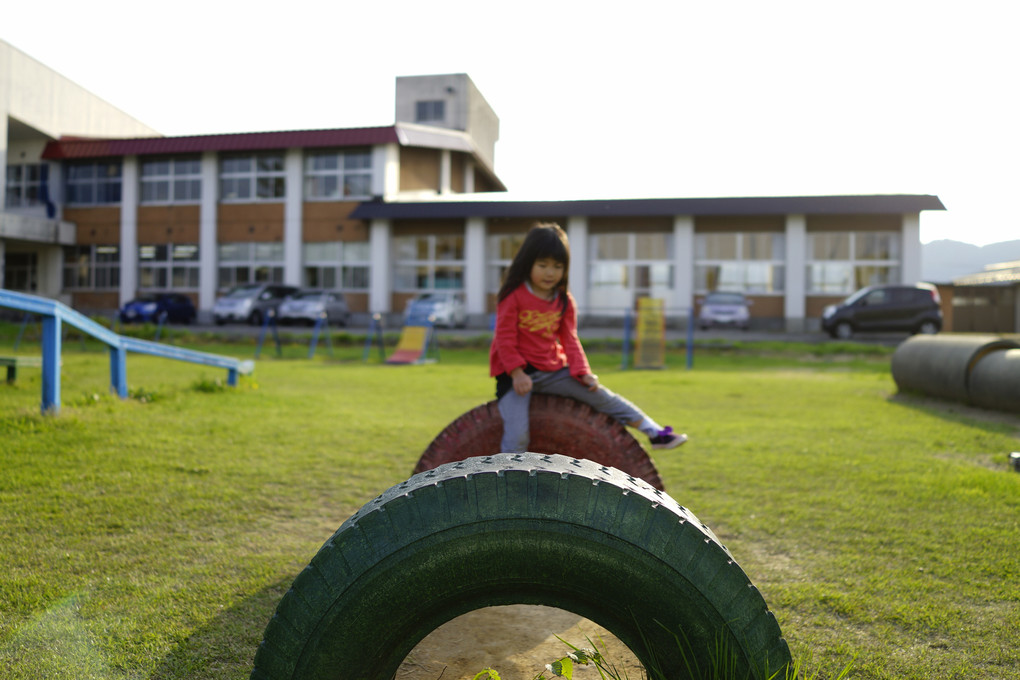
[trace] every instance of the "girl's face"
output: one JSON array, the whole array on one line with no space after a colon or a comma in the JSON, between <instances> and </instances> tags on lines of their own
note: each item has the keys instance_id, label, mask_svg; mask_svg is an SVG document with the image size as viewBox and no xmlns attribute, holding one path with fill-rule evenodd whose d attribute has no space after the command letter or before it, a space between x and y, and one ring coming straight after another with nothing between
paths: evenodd
<instances>
[{"instance_id":1,"label":"girl's face","mask_svg":"<svg viewBox=\"0 0 1020 680\"><path fill-rule=\"evenodd\" d=\"M533 264L530 275L530 281L532 289L536 295L550 299L564 276L564 264L552 258L538 258Z\"/></svg>"}]
</instances>

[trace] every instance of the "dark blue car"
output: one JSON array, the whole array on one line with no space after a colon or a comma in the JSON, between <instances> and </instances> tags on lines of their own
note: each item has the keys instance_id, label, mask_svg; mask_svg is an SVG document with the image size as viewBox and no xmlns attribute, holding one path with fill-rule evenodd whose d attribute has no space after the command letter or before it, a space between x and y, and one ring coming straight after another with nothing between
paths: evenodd
<instances>
[{"instance_id":1,"label":"dark blue car","mask_svg":"<svg viewBox=\"0 0 1020 680\"><path fill-rule=\"evenodd\" d=\"M196 318L196 310L190 297L176 293L161 294L141 296L126 303L120 310L120 319L122 323L145 322L156 323L165 312L167 322L189 324Z\"/></svg>"}]
</instances>

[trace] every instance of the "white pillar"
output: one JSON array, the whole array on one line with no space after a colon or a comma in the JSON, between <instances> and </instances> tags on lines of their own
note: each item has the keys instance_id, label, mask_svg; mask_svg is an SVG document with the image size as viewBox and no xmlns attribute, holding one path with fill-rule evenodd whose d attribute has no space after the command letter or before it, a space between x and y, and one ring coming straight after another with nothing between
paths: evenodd
<instances>
[{"instance_id":1,"label":"white pillar","mask_svg":"<svg viewBox=\"0 0 1020 680\"><path fill-rule=\"evenodd\" d=\"M218 158L216 152L206 152L202 155L201 166L201 195L199 225L199 315L210 314L215 301L218 285L218 240L217 235L218 183Z\"/></svg>"},{"instance_id":2,"label":"white pillar","mask_svg":"<svg viewBox=\"0 0 1020 680\"><path fill-rule=\"evenodd\" d=\"M588 238L588 222L586 216L572 216L567 218L567 233L570 246L570 276L569 281L570 291L575 299L579 321L584 315L588 314L590 281L589 277Z\"/></svg>"},{"instance_id":3,"label":"white pillar","mask_svg":"<svg viewBox=\"0 0 1020 680\"><path fill-rule=\"evenodd\" d=\"M912 284L921 280L922 272L920 230L920 213L909 213L902 216L901 236L902 242L902 256L901 279L902 283Z\"/></svg>"},{"instance_id":4,"label":"white pillar","mask_svg":"<svg viewBox=\"0 0 1020 680\"><path fill-rule=\"evenodd\" d=\"M5 241L2 239L0 239L0 288L2 288L4 278L5 262Z\"/></svg>"},{"instance_id":5,"label":"white pillar","mask_svg":"<svg viewBox=\"0 0 1020 680\"><path fill-rule=\"evenodd\" d=\"M673 305L680 309L686 319L686 323L691 323L690 315L694 304L694 263L695 259L694 240L694 217L689 215L678 215L674 217L673 232L674 240L673 255L674 277L672 294Z\"/></svg>"},{"instance_id":6,"label":"white pillar","mask_svg":"<svg viewBox=\"0 0 1020 680\"><path fill-rule=\"evenodd\" d=\"M474 161L469 158L466 161L464 165L463 176L463 189L464 193L475 193L475 166Z\"/></svg>"},{"instance_id":7,"label":"white pillar","mask_svg":"<svg viewBox=\"0 0 1020 680\"><path fill-rule=\"evenodd\" d=\"M303 239L302 226L303 199L302 164L302 148L287 149L284 161L285 179L284 228L283 242L284 256L284 284L301 286L302 244Z\"/></svg>"},{"instance_id":8,"label":"white pillar","mask_svg":"<svg viewBox=\"0 0 1020 680\"><path fill-rule=\"evenodd\" d=\"M391 299L390 243L391 225L388 219L372 219L370 226L369 240L370 250L370 276L369 313L390 313Z\"/></svg>"},{"instance_id":9,"label":"white pillar","mask_svg":"<svg viewBox=\"0 0 1020 680\"><path fill-rule=\"evenodd\" d=\"M371 192L374 197L387 197L395 195L399 192L399 170L400 166L399 147L396 143L374 146L372 154L372 169Z\"/></svg>"},{"instance_id":10,"label":"white pillar","mask_svg":"<svg viewBox=\"0 0 1020 680\"><path fill-rule=\"evenodd\" d=\"M486 256L485 246L486 238L486 222L484 218L476 217L471 217L467 219L465 234L465 277L464 281L465 293L465 307L468 315L484 315L486 311L486 302L487 292L485 282Z\"/></svg>"},{"instance_id":11,"label":"white pillar","mask_svg":"<svg viewBox=\"0 0 1020 680\"><path fill-rule=\"evenodd\" d=\"M61 246L43 246L38 253L39 265L37 273L38 279L37 294L50 298L59 299L62 286L63 253ZM0 244L0 263L3 259L2 243ZM2 277L2 271L0 271L0 277Z\"/></svg>"},{"instance_id":12,"label":"white pillar","mask_svg":"<svg viewBox=\"0 0 1020 680\"><path fill-rule=\"evenodd\" d=\"M785 231L786 250L785 257L784 306L784 315L786 331L791 333L804 332L806 328L806 266L807 250L806 219L803 214L791 214L786 216Z\"/></svg>"},{"instance_id":13,"label":"white pillar","mask_svg":"<svg viewBox=\"0 0 1020 680\"><path fill-rule=\"evenodd\" d=\"M451 152L447 149L442 149L440 153L439 184L438 191L439 194L447 194L451 193L452 163Z\"/></svg>"},{"instance_id":14,"label":"white pillar","mask_svg":"<svg viewBox=\"0 0 1020 680\"><path fill-rule=\"evenodd\" d=\"M137 292L138 260L137 215L139 200L139 172L137 156L127 156L123 158L122 173L120 229L120 273L119 306L124 304L134 298Z\"/></svg>"}]
</instances>

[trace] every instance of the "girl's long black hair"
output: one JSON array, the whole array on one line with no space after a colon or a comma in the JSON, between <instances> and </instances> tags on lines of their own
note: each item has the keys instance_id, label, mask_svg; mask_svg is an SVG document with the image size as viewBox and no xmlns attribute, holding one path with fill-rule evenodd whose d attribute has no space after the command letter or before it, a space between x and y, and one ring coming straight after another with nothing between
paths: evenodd
<instances>
[{"instance_id":1,"label":"girl's long black hair","mask_svg":"<svg viewBox=\"0 0 1020 680\"><path fill-rule=\"evenodd\" d=\"M566 310L568 302L567 294L570 253L567 235L559 225L554 223L536 223L530 229L525 239L506 272L503 283L497 297L497 302L501 302L517 288L530 279L531 271L536 260L543 258L551 258L564 265L563 277L557 287L561 303L561 314Z\"/></svg>"}]
</instances>

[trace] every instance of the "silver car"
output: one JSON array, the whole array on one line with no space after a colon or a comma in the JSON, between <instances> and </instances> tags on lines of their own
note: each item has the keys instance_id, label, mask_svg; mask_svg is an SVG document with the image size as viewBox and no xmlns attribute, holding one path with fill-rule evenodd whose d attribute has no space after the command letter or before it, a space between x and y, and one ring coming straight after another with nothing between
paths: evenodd
<instances>
[{"instance_id":1,"label":"silver car","mask_svg":"<svg viewBox=\"0 0 1020 680\"><path fill-rule=\"evenodd\" d=\"M418 325L431 321L435 326L456 327L464 327L466 323L466 310L464 302L459 295L452 293L432 292L419 294L408 302L405 310L404 321L406 325Z\"/></svg>"},{"instance_id":2,"label":"silver car","mask_svg":"<svg viewBox=\"0 0 1020 680\"><path fill-rule=\"evenodd\" d=\"M739 292L725 292L717 291L708 294L704 299L699 301L701 306L698 318L698 325L703 330L716 326L729 326L748 330L750 326L750 313L749 308L752 302Z\"/></svg>"},{"instance_id":3,"label":"silver car","mask_svg":"<svg viewBox=\"0 0 1020 680\"><path fill-rule=\"evenodd\" d=\"M245 322L256 325L261 324L271 310L275 312L280 304L288 297L298 291L297 287L278 284L254 283L234 287L214 303L213 312L215 323L221 325L230 321Z\"/></svg>"},{"instance_id":4,"label":"silver car","mask_svg":"<svg viewBox=\"0 0 1020 680\"><path fill-rule=\"evenodd\" d=\"M312 325L325 314L327 324L347 325L349 317L349 311L345 298L342 293L317 289L303 289L282 303L277 311L280 324L301 323Z\"/></svg>"}]
</instances>

